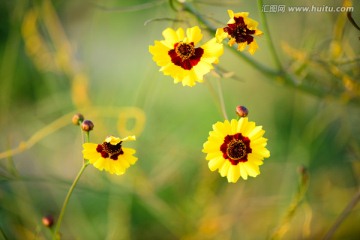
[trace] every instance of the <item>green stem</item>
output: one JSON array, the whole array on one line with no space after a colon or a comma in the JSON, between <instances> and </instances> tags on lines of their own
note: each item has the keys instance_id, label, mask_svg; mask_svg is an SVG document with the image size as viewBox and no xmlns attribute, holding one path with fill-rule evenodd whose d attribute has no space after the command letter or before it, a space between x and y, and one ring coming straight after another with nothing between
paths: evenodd
<instances>
[{"instance_id":1,"label":"green stem","mask_svg":"<svg viewBox=\"0 0 360 240\"><path fill-rule=\"evenodd\" d=\"M62 206L62 208L56 224L53 234L53 240L55 240L59 239L57 235L60 228L63 217L67 206L70 198L73 192L73 191L77 184L80 178L88 164L89 163L84 163L82 166L82 167L76 177L69 190Z\"/></svg>"},{"instance_id":2,"label":"green stem","mask_svg":"<svg viewBox=\"0 0 360 240\"><path fill-rule=\"evenodd\" d=\"M271 36L266 17L265 12L262 11L263 2L262 0L258 0L258 9L259 9L262 26L263 31L269 47L269 49L276 64L279 71L282 72L283 70L283 68L280 60L274 46Z\"/></svg>"},{"instance_id":3,"label":"green stem","mask_svg":"<svg viewBox=\"0 0 360 240\"><path fill-rule=\"evenodd\" d=\"M236 55L240 56L243 60L256 69L264 75L265 75L267 80L274 82L281 83L287 86L307 93L316 96L320 98L324 98L329 96L328 91L313 86L311 79L307 81L302 81L297 78L296 75L287 72L287 69L282 65L279 57L275 49L275 47L272 41L267 21L265 14L261 9L263 4L263 0L258 0L258 5L260 12L261 17L262 29L264 29L265 36L267 40L270 52L276 64L276 68L269 67L253 59L252 57L241 52L236 49L236 45L229 47ZM205 16L200 13L193 5L190 1L185 1L183 4L183 10L188 12L194 16L195 16L199 23L205 26L205 30L211 35L215 35L216 31L216 27L214 27L212 22ZM360 105L360 101L356 98L349 98L349 104ZM340 94L335 97L341 98L342 94Z\"/></svg>"},{"instance_id":4,"label":"green stem","mask_svg":"<svg viewBox=\"0 0 360 240\"><path fill-rule=\"evenodd\" d=\"M221 79L217 79L219 95L219 101L221 110L223 115L226 120L228 120L227 113L226 115L226 110L224 100L222 88L221 81L220 83Z\"/></svg>"},{"instance_id":5,"label":"green stem","mask_svg":"<svg viewBox=\"0 0 360 240\"><path fill-rule=\"evenodd\" d=\"M336 221L329 230L324 237L323 240L327 240L332 239L333 236L336 231L343 222L348 216L360 200L360 188L340 215Z\"/></svg>"},{"instance_id":6,"label":"green stem","mask_svg":"<svg viewBox=\"0 0 360 240\"><path fill-rule=\"evenodd\" d=\"M294 216L298 208L302 202L304 198L308 188L309 184L309 174L306 168L304 167L300 167L300 181L297 193L296 193L291 202L285 214L280 223L272 234L270 238L272 240L276 240L281 239L288 229L290 225L290 222Z\"/></svg>"}]
</instances>

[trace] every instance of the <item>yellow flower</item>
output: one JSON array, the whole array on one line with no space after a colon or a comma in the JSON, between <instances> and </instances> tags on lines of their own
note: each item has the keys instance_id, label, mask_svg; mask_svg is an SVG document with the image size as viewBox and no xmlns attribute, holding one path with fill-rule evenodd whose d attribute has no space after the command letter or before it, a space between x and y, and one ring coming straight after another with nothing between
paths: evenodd
<instances>
[{"instance_id":1,"label":"yellow flower","mask_svg":"<svg viewBox=\"0 0 360 240\"><path fill-rule=\"evenodd\" d=\"M122 139L115 137L111 136L106 138L104 142L100 144L90 143L84 143L83 146L83 151L82 151L84 159L86 159L97 168L102 171L103 170L107 171L112 174L120 175L124 174L126 169L132 165L137 161L137 157L133 156L136 151L131 148L123 148L121 144L125 141L134 141L136 136L130 136Z\"/></svg>"},{"instance_id":2,"label":"yellow flower","mask_svg":"<svg viewBox=\"0 0 360 240\"><path fill-rule=\"evenodd\" d=\"M165 75L169 75L174 78L174 83L178 83L181 82L183 86L194 86L198 82L203 82L203 76L213 68L212 64L218 63L218 59L223 53L223 45L217 42L215 37L199 47L196 46L202 38L200 27L196 26L191 28L186 29L186 37L185 34L184 29L180 28L175 31L174 29L170 28L165 29L162 33L165 39L161 41L155 41L155 46L149 46L149 51L153 56L153 60L161 67L160 69Z\"/></svg>"},{"instance_id":3,"label":"yellow flower","mask_svg":"<svg viewBox=\"0 0 360 240\"><path fill-rule=\"evenodd\" d=\"M238 51L243 51L248 44L249 46L248 50L250 54L254 54L258 47L254 36L259 36L263 32L257 29L258 23L254 20L248 17L249 13L245 12L234 13L232 10L228 10L228 12L230 19L227 24L227 27L222 28L218 28L216 32L216 38L218 42L222 42L226 38L230 39L228 43L230 47L231 46L236 43L238 44Z\"/></svg>"},{"instance_id":4,"label":"yellow flower","mask_svg":"<svg viewBox=\"0 0 360 240\"><path fill-rule=\"evenodd\" d=\"M259 166L263 164L263 159L270 157L270 153L268 149L266 149L267 139L263 137L264 131L261 126L256 126L254 122L249 122L247 117L237 120L233 119L230 121L218 122L213 125L213 130L209 134L208 140L203 144L203 152L207 153L206 160L209 160L208 165L211 171L218 170L221 176L223 177L227 176L227 181L235 183L241 177L246 180L248 176L255 177L260 173Z\"/></svg>"}]
</instances>

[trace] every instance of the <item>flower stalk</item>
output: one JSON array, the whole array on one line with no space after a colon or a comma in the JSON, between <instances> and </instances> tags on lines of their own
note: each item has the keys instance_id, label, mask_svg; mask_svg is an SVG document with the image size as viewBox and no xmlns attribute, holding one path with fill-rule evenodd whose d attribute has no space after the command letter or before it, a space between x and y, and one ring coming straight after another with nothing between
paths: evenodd
<instances>
[{"instance_id":1,"label":"flower stalk","mask_svg":"<svg viewBox=\"0 0 360 240\"><path fill-rule=\"evenodd\" d=\"M281 62L275 49L275 47L271 38L271 36L269 28L267 23L267 19L264 12L261 10L263 5L263 0L258 0L258 7L260 14L261 21L263 30L265 34L265 37L267 41L269 49L277 67L280 72L283 72L283 68Z\"/></svg>"},{"instance_id":2,"label":"flower stalk","mask_svg":"<svg viewBox=\"0 0 360 240\"><path fill-rule=\"evenodd\" d=\"M300 179L298 190L292 200L286 212L279 225L278 225L273 233L270 238L272 240L282 239L286 232L288 231L291 219L293 218L298 208L301 204L302 203L306 193L308 189L310 177L308 171L305 167L301 166L299 169Z\"/></svg>"},{"instance_id":3,"label":"flower stalk","mask_svg":"<svg viewBox=\"0 0 360 240\"><path fill-rule=\"evenodd\" d=\"M57 240L60 239L59 234L58 234L62 221L64 214L68 204L70 198L78 182L84 171L89 164L87 161L85 164L84 162L81 168L71 186L68 192L63 204L57 221L54 229L53 236L53 240Z\"/></svg>"}]
</instances>

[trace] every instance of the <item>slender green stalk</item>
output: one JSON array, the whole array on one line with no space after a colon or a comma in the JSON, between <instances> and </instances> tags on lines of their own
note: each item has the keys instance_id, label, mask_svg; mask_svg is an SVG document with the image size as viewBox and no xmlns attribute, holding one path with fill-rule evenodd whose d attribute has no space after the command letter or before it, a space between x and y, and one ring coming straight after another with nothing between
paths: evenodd
<instances>
[{"instance_id":1,"label":"slender green stalk","mask_svg":"<svg viewBox=\"0 0 360 240\"><path fill-rule=\"evenodd\" d=\"M282 83L287 86L307 93L316 96L320 98L325 98L329 96L327 89L322 89L318 87L314 86L310 74L306 80L301 80L297 78L296 74L290 73L284 67L281 62L273 41L272 40L267 20L266 15L262 10L263 4L263 0L258 0L257 2L260 13L262 27L261 27L263 31L268 44L269 50L275 63L276 68L270 67L257 61L252 57L241 52L237 50L235 45L230 48L236 55L240 57L246 62L267 77L265 78L273 82ZM183 10L188 12L194 16L209 34L214 35L216 32L216 28L213 23L209 18L202 14L194 7L193 3L189 1L185 1L183 4ZM349 104L360 105L360 100L354 97L349 99L348 102ZM340 92L336 97L340 99L342 95Z\"/></svg>"},{"instance_id":2,"label":"slender green stalk","mask_svg":"<svg viewBox=\"0 0 360 240\"><path fill-rule=\"evenodd\" d=\"M357 204L360 200L360 188L343 211L329 230L324 237L323 240L327 240L332 239L332 238L334 234L341 224L351 212L352 210Z\"/></svg>"},{"instance_id":3,"label":"slender green stalk","mask_svg":"<svg viewBox=\"0 0 360 240\"><path fill-rule=\"evenodd\" d=\"M4 240L8 240L9 239L5 234L2 228L0 226L0 231L1 235L0 236L2 236Z\"/></svg>"},{"instance_id":4,"label":"slender green stalk","mask_svg":"<svg viewBox=\"0 0 360 240\"><path fill-rule=\"evenodd\" d=\"M290 222L291 220L294 216L298 208L302 202L305 196L305 194L308 188L309 182L309 175L307 170L305 167L301 167L299 172L300 174L300 181L297 193L296 193L291 202L284 216L275 230L272 234L269 239L273 240L277 240L282 238L283 236L288 230L290 226Z\"/></svg>"},{"instance_id":5,"label":"slender green stalk","mask_svg":"<svg viewBox=\"0 0 360 240\"><path fill-rule=\"evenodd\" d=\"M219 99L220 107L223 115L226 120L228 120L228 119L225 106L224 100L222 87L221 83L221 79L217 79L218 86L218 90L219 94L218 93Z\"/></svg>"},{"instance_id":6,"label":"slender green stalk","mask_svg":"<svg viewBox=\"0 0 360 240\"><path fill-rule=\"evenodd\" d=\"M77 184L80 178L88 164L89 163L84 163L82 166L82 167L76 177L69 190L62 206L61 211L60 213L54 229L53 236L53 240L55 240L59 239L57 235L60 228L63 217L67 206L70 198L73 192L73 191Z\"/></svg>"},{"instance_id":7,"label":"slender green stalk","mask_svg":"<svg viewBox=\"0 0 360 240\"><path fill-rule=\"evenodd\" d=\"M263 0L259 0L257 1L258 5L258 9L259 9L262 26L263 32L265 33L265 37L267 41L269 49L271 53L276 65L277 65L278 70L283 71L283 68L280 60L274 46L271 36L266 17L265 12L262 11L263 4Z\"/></svg>"}]
</instances>

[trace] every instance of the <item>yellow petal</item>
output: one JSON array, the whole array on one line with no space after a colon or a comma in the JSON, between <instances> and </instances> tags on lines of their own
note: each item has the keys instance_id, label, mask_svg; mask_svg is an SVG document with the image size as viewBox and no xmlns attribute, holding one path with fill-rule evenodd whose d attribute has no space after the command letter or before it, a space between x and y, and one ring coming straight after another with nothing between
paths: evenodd
<instances>
[{"instance_id":1,"label":"yellow petal","mask_svg":"<svg viewBox=\"0 0 360 240\"><path fill-rule=\"evenodd\" d=\"M215 36L216 40L218 43L222 43L223 40L229 36L228 33L223 30L223 28L218 28L216 31Z\"/></svg>"},{"instance_id":2,"label":"yellow petal","mask_svg":"<svg viewBox=\"0 0 360 240\"><path fill-rule=\"evenodd\" d=\"M187 37L187 41L189 42L193 42L195 45L201 40L203 36L199 27L197 26L193 26L195 27L189 28L187 30L187 34L186 32Z\"/></svg>"},{"instance_id":3,"label":"yellow petal","mask_svg":"<svg viewBox=\"0 0 360 240\"><path fill-rule=\"evenodd\" d=\"M231 38L228 42L228 44L230 47L234 45L236 42L237 41L233 38ZM246 45L245 44L245 46L246 46Z\"/></svg>"},{"instance_id":4,"label":"yellow petal","mask_svg":"<svg viewBox=\"0 0 360 240\"><path fill-rule=\"evenodd\" d=\"M106 138L105 141L106 142L112 144L110 145L115 145L121 142L121 139L116 137L110 136Z\"/></svg>"},{"instance_id":5,"label":"yellow petal","mask_svg":"<svg viewBox=\"0 0 360 240\"><path fill-rule=\"evenodd\" d=\"M255 122L248 122L248 123L243 125L242 130L242 132L244 136L248 136L250 132L251 133L252 132L256 125L255 126Z\"/></svg>"},{"instance_id":6,"label":"yellow petal","mask_svg":"<svg viewBox=\"0 0 360 240\"><path fill-rule=\"evenodd\" d=\"M263 158L258 156L259 155L255 155L251 153L248 155L248 162L251 162L257 165L262 165L263 163Z\"/></svg>"},{"instance_id":7,"label":"yellow petal","mask_svg":"<svg viewBox=\"0 0 360 240\"><path fill-rule=\"evenodd\" d=\"M100 170L102 171L104 169L104 165L106 160L104 158L100 158L98 159L93 163L94 167L95 167Z\"/></svg>"},{"instance_id":8,"label":"yellow petal","mask_svg":"<svg viewBox=\"0 0 360 240\"><path fill-rule=\"evenodd\" d=\"M223 165L219 168L219 172L222 177L227 176L229 168L231 164L229 161L225 161Z\"/></svg>"},{"instance_id":9,"label":"yellow petal","mask_svg":"<svg viewBox=\"0 0 360 240\"><path fill-rule=\"evenodd\" d=\"M231 10L227 10L230 20L226 23L229 24L235 23L234 16L234 12Z\"/></svg>"},{"instance_id":10,"label":"yellow petal","mask_svg":"<svg viewBox=\"0 0 360 240\"><path fill-rule=\"evenodd\" d=\"M253 55L258 48L258 46L256 41L255 39L249 44L249 48L248 50L251 55Z\"/></svg>"},{"instance_id":11,"label":"yellow petal","mask_svg":"<svg viewBox=\"0 0 360 240\"><path fill-rule=\"evenodd\" d=\"M214 171L222 167L222 166L226 160L221 156L220 157L214 158L208 162L208 166L211 171Z\"/></svg>"},{"instance_id":12,"label":"yellow petal","mask_svg":"<svg viewBox=\"0 0 360 240\"><path fill-rule=\"evenodd\" d=\"M246 170L249 176L254 177L255 177L260 174L259 167L259 166L253 163L248 161L249 162L244 163L243 166Z\"/></svg>"},{"instance_id":13,"label":"yellow petal","mask_svg":"<svg viewBox=\"0 0 360 240\"><path fill-rule=\"evenodd\" d=\"M246 169L245 167L244 169L244 162L243 164L242 162L238 164L240 169L240 174L243 179L246 180L248 176Z\"/></svg>"},{"instance_id":14,"label":"yellow petal","mask_svg":"<svg viewBox=\"0 0 360 240\"><path fill-rule=\"evenodd\" d=\"M232 119L230 123L231 125L231 130L230 134L233 135L237 133L237 131L238 121L234 119Z\"/></svg>"},{"instance_id":15,"label":"yellow petal","mask_svg":"<svg viewBox=\"0 0 360 240\"><path fill-rule=\"evenodd\" d=\"M239 12L237 13L233 13L233 17L240 18L238 17L243 17L245 22L248 18L249 12Z\"/></svg>"},{"instance_id":16,"label":"yellow petal","mask_svg":"<svg viewBox=\"0 0 360 240\"><path fill-rule=\"evenodd\" d=\"M182 38L181 35L181 31L183 32L183 29L180 28L176 31L171 28L166 28L162 33L163 36L165 40L167 46L171 48L175 45L174 44L182 40L183 40L184 37L182 33Z\"/></svg>"},{"instance_id":17,"label":"yellow petal","mask_svg":"<svg viewBox=\"0 0 360 240\"><path fill-rule=\"evenodd\" d=\"M252 148L252 153L255 154L256 154L264 158L266 158L270 157L270 151L268 149L264 148L254 148L253 150Z\"/></svg>"},{"instance_id":18,"label":"yellow petal","mask_svg":"<svg viewBox=\"0 0 360 240\"><path fill-rule=\"evenodd\" d=\"M217 42L216 38L213 38L211 39L201 46L201 47L204 51L202 58L216 58L220 57L223 53L223 44Z\"/></svg>"},{"instance_id":19,"label":"yellow petal","mask_svg":"<svg viewBox=\"0 0 360 240\"><path fill-rule=\"evenodd\" d=\"M196 76L198 82L202 82L203 80L203 76L209 72L211 71L209 70L213 69L213 66L211 64L207 63L204 61L200 61L197 65L192 68L194 69L192 69Z\"/></svg>"},{"instance_id":20,"label":"yellow petal","mask_svg":"<svg viewBox=\"0 0 360 240\"><path fill-rule=\"evenodd\" d=\"M246 117L244 118L240 118L238 122L237 131L237 132L242 133L243 133L246 126L248 122L248 118Z\"/></svg>"},{"instance_id":21,"label":"yellow petal","mask_svg":"<svg viewBox=\"0 0 360 240\"><path fill-rule=\"evenodd\" d=\"M136 140L136 136L132 135L133 136L128 136L124 138L123 138L120 140L124 142L127 141L135 141Z\"/></svg>"},{"instance_id":22,"label":"yellow petal","mask_svg":"<svg viewBox=\"0 0 360 240\"><path fill-rule=\"evenodd\" d=\"M239 165L231 165L229 169L227 177L229 183L230 182L236 183L238 180L240 176L240 169Z\"/></svg>"},{"instance_id":23,"label":"yellow petal","mask_svg":"<svg viewBox=\"0 0 360 240\"><path fill-rule=\"evenodd\" d=\"M254 139L254 141L262 137L265 132L262 128L262 126L256 126L253 130L249 132L248 137L253 141Z\"/></svg>"},{"instance_id":24,"label":"yellow petal","mask_svg":"<svg viewBox=\"0 0 360 240\"><path fill-rule=\"evenodd\" d=\"M222 157L223 154L222 153L219 149L218 151L211 152L207 154L206 159L206 160L210 160L215 158Z\"/></svg>"},{"instance_id":25,"label":"yellow petal","mask_svg":"<svg viewBox=\"0 0 360 240\"><path fill-rule=\"evenodd\" d=\"M203 145L203 151L204 153L208 153L216 151L220 150L219 149L219 145L214 143L214 142L207 141L207 143L206 141Z\"/></svg>"},{"instance_id":26,"label":"yellow petal","mask_svg":"<svg viewBox=\"0 0 360 240\"><path fill-rule=\"evenodd\" d=\"M246 24L248 29L252 30L256 30L257 26L258 26L258 22L250 18L246 17L245 20L245 24Z\"/></svg>"},{"instance_id":27,"label":"yellow petal","mask_svg":"<svg viewBox=\"0 0 360 240\"><path fill-rule=\"evenodd\" d=\"M240 42L242 43L238 43L238 48L236 48L240 51L243 51L246 47L247 46L247 42Z\"/></svg>"},{"instance_id":28,"label":"yellow petal","mask_svg":"<svg viewBox=\"0 0 360 240\"><path fill-rule=\"evenodd\" d=\"M177 37L177 41L175 42L183 41L185 37L185 33L183 28L178 28L176 32Z\"/></svg>"}]
</instances>

